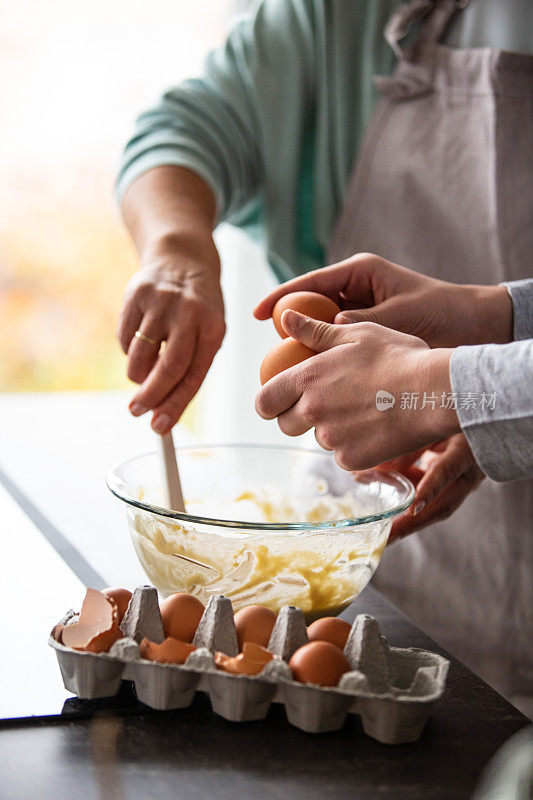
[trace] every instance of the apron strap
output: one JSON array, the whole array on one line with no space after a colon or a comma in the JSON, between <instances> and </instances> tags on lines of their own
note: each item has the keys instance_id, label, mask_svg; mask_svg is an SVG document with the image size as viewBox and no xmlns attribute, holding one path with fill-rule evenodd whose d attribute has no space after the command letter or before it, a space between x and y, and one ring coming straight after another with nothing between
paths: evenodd
<instances>
[{"instance_id":1,"label":"apron strap","mask_svg":"<svg viewBox=\"0 0 533 800\"><path fill-rule=\"evenodd\" d=\"M450 19L457 10L467 7L468 0L409 0L394 11L385 27L384 34L386 40L396 55L400 60L408 60L408 51L402 47L401 42L409 32L415 22L425 19L422 23L420 32L416 41L422 45L439 41Z\"/></svg>"}]
</instances>

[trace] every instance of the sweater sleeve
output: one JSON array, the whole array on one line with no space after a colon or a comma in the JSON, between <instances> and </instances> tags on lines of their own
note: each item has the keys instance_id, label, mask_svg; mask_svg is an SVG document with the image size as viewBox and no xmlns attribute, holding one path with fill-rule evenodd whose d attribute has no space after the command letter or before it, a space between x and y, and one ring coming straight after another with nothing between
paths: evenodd
<instances>
[{"instance_id":1,"label":"sweater sleeve","mask_svg":"<svg viewBox=\"0 0 533 800\"><path fill-rule=\"evenodd\" d=\"M513 305L514 321L514 340L523 340L533 337L533 279L526 279L512 282L504 283L511 297Z\"/></svg>"},{"instance_id":2,"label":"sweater sleeve","mask_svg":"<svg viewBox=\"0 0 533 800\"><path fill-rule=\"evenodd\" d=\"M450 370L452 390L455 394L460 424L479 466L491 479L503 482L533 477L533 338L502 345L491 344L479 346L466 346L457 348L452 355Z\"/></svg>"},{"instance_id":3,"label":"sweater sleeve","mask_svg":"<svg viewBox=\"0 0 533 800\"><path fill-rule=\"evenodd\" d=\"M256 10L236 23L223 46L211 52L205 62L203 74L167 91L155 106L141 114L132 137L126 145L117 181L116 191L119 203L130 184L143 173L156 166L175 165L187 167L201 176L213 190L217 201L217 218L237 221L253 208L262 187L265 161L265 119L277 115L281 138L284 126L283 117L292 109L283 109L276 100L282 86L290 86L292 91L302 93L312 75L311 24L307 14L307 4L297 0L264 0L256 6Z\"/></svg>"}]
</instances>

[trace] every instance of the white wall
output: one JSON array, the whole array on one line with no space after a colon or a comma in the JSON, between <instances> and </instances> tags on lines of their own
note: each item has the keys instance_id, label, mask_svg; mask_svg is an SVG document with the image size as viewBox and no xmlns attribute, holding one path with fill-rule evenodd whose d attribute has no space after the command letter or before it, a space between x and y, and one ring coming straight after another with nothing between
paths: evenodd
<instances>
[{"instance_id":1,"label":"white wall","mask_svg":"<svg viewBox=\"0 0 533 800\"><path fill-rule=\"evenodd\" d=\"M259 368L264 355L279 339L271 321L259 322L251 315L254 306L276 283L260 247L254 243L242 232L228 225L222 225L217 232L216 239L222 256L222 281L226 305L227 335L201 391L201 423L198 431L202 442L225 441L315 445L313 434L291 440L279 431L276 421L263 421L254 411L254 397L260 386Z\"/></svg>"}]
</instances>

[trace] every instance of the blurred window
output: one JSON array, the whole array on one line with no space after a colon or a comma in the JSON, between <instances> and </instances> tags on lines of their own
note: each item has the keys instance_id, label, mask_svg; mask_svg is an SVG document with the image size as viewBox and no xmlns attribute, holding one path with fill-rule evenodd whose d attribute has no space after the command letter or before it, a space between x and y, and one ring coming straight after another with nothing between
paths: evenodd
<instances>
[{"instance_id":1,"label":"blurred window","mask_svg":"<svg viewBox=\"0 0 533 800\"><path fill-rule=\"evenodd\" d=\"M114 336L125 285L138 264L114 203L113 186L121 151L132 130L135 117L155 100L162 90L199 71L206 52L224 40L234 15L245 11L248 0L151 0L94 0L84 5L66 0L19 0L15 3L0 0L0 106L3 110L0 134L0 303L3 343L0 365L0 391L95 390L132 388L125 376L125 359ZM222 256L228 325L227 339L203 388L183 420L201 439L277 439L277 426L262 422L252 410L261 358L276 338L270 324L253 321L250 310L274 282L261 252L244 235L223 225L216 236Z\"/></svg>"},{"instance_id":2,"label":"blurred window","mask_svg":"<svg viewBox=\"0 0 533 800\"><path fill-rule=\"evenodd\" d=\"M0 309L3 337L0 377L1 391L118 388L128 386L124 373L124 359L113 336L125 283L136 267L135 256L119 220L113 197L113 184L121 150L131 132L135 116L165 88L198 71L206 51L224 39L234 7L233 0L155 0L96 0L83 4L66 0L0 2L0 105L2 112L0 139Z\"/></svg>"}]
</instances>

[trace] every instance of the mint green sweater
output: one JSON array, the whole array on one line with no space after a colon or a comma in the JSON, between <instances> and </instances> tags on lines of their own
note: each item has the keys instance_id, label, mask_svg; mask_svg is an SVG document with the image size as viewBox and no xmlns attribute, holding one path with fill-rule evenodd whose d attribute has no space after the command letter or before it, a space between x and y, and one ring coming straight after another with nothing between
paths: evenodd
<instances>
[{"instance_id":1,"label":"mint green sweater","mask_svg":"<svg viewBox=\"0 0 533 800\"><path fill-rule=\"evenodd\" d=\"M390 73L394 65L393 54L383 37L383 29L398 0L264 0L234 26L224 46L208 55L202 75L166 92L157 105L140 115L134 134L126 146L117 184L118 199L138 176L155 166L171 164L189 167L205 179L216 195L219 221L227 220L262 235L269 260L280 281L324 265L326 252L361 138L377 98L371 76ZM533 3L529 0L472 0L465 10L456 12L444 39L451 46L488 46L531 53L533 44Z\"/></svg>"}]
</instances>

